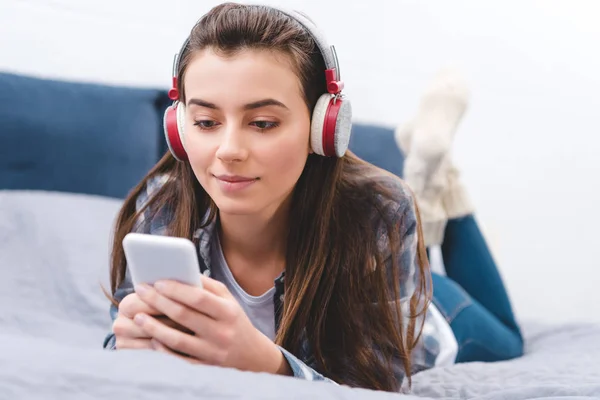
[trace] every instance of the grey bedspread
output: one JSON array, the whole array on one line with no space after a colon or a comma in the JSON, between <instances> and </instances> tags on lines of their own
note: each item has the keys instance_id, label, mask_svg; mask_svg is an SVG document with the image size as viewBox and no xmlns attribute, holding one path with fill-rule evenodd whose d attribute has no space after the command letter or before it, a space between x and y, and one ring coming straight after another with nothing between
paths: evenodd
<instances>
[{"instance_id":1,"label":"grey bedspread","mask_svg":"<svg viewBox=\"0 0 600 400\"><path fill-rule=\"evenodd\" d=\"M253 399L264 398L341 399L432 398L467 399L600 398L600 325L569 325L555 326L526 324L527 354L518 360L493 364L473 363L425 371L415 376L412 395L380 393L263 374L246 373L222 368L193 366L168 356L153 352L127 351L109 352L101 349L102 339L109 329L108 304L100 289L100 284L107 285L108 245L110 232L120 201L81 195L40 192L0 192L0 399L108 399L125 398L161 399L172 395L177 399Z\"/></svg>"}]
</instances>

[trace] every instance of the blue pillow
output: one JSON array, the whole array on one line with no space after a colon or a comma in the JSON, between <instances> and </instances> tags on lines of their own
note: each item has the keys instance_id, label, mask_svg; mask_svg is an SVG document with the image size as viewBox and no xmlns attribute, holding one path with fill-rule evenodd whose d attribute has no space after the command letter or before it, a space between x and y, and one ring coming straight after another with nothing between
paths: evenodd
<instances>
[{"instance_id":1,"label":"blue pillow","mask_svg":"<svg viewBox=\"0 0 600 400\"><path fill-rule=\"evenodd\" d=\"M404 158L402 152L398 147L394 137L394 130L386 127L363 124L353 124L349 147L352 152L362 159L390 172L400 177L403 177L403 162Z\"/></svg>"},{"instance_id":2,"label":"blue pillow","mask_svg":"<svg viewBox=\"0 0 600 400\"><path fill-rule=\"evenodd\" d=\"M166 96L163 91L51 80L4 73L0 73L0 189L23 189L46 190L81 193L123 198L156 162L163 152L162 114Z\"/></svg>"}]
</instances>

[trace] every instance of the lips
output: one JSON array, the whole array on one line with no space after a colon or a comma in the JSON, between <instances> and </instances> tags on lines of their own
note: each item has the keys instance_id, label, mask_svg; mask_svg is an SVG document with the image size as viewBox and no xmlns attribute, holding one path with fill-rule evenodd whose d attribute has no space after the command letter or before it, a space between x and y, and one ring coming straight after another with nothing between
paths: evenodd
<instances>
[{"instance_id":1,"label":"lips","mask_svg":"<svg viewBox=\"0 0 600 400\"><path fill-rule=\"evenodd\" d=\"M215 175L216 178L222 181L230 183L236 183L251 182L256 180L259 178L246 177L242 176L230 175Z\"/></svg>"},{"instance_id":2,"label":"lips","mask_svg":"<svg viewBox=\"0 0 600 400\"><path fill-rule=\"evenodd\" d=\"M214 175L222 192L231 195L235 195L239 194L244 193L246 189L254 185L260 178L253 178L244 176L230 175Z\"/></svg>"}]
</instances>

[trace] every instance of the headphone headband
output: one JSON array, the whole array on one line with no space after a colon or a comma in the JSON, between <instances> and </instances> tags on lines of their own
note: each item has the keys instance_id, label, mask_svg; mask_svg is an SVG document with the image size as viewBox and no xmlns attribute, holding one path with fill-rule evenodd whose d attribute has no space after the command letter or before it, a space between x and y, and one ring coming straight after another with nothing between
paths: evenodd
<instances>
[{"instance_id":1,"label":"headphone headband","mask_svg":"<svg viewBox=\"0 0 600 400\"><path fill-rule=\"evenodd\" d=\"M273 9L277 10L290 17L300 23L311 36L319 49L323 57L325 63L326 69L333 69L337 71L336 78L339 81L339 67L337 57L334 46L329 45L324 35L310 19L304 14L299 11L293 10L288 10L275 6L267 6Z\"/></svg>"},{"instance_id":2,"label":"headphone headband","mask_svg":"<svg viewBox=\"0 0 600 400\"><path fill-rule=\"evenodd\" d=\"M267 7L280 12L288 16L300 24L310 35L316 44L324 60L326 71L327 89L330 94L339 94L343 88L343 83L340 78L340 69L336 51L334 45L329 45L324 35L310 19L304 14L298 11L292 10L287 10L278 6L266 5L260 5L263 7ZM189 34L179 52L175 54L173 62L172 79L172 87L169 91L169 99L174 100L179 99L179 94L177 88L178 71L180 58L189 43L190 39Z\"/></svg>"}]
</instances>

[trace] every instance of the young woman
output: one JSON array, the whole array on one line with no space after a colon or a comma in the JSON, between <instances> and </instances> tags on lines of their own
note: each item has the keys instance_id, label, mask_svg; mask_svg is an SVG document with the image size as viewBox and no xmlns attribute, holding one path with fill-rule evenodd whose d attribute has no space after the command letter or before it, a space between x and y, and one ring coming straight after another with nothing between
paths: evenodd
<instances>
[{"instance_id":1,"label":"young woman","mask_svg":"<svg viewBox=\"0 0 600 400\"><path fill-rule=\"evenodd\" d=\"M111 349L150 349L166 352L194 363L225 366L250 371L262 371L373 389L397 391L413 372L435 365L450 327L431 301L431 279L416 206L411 192L403 181L361 160L346 150L350 128L350 102L342 96L335 54L307 17L269 7L227 3L214 8L194 26L176 61L172 97L177 100L164 119L170 150L128 196L118 217L114 240L111 271L113 329L103 345ZM133 288L120 242L129 231L184 237L195 240L203 274L203 290L171 281Z\"/></svg>"}]
</instances>

